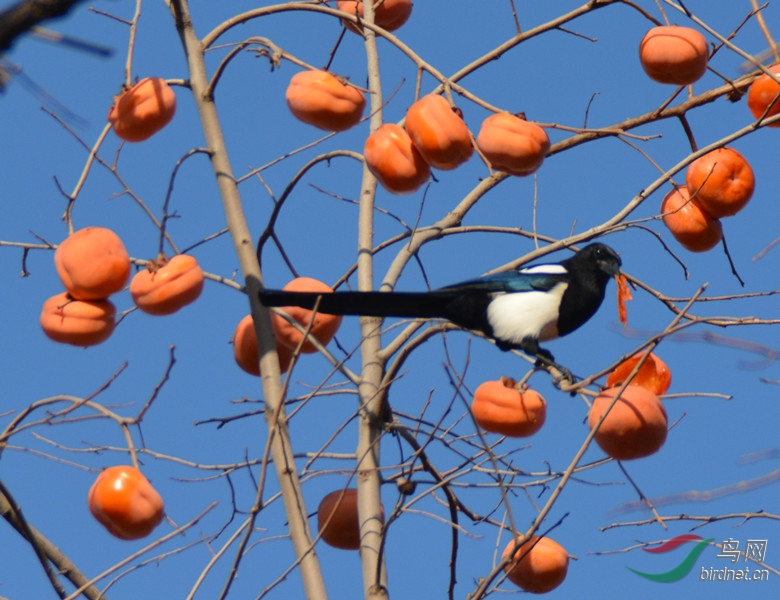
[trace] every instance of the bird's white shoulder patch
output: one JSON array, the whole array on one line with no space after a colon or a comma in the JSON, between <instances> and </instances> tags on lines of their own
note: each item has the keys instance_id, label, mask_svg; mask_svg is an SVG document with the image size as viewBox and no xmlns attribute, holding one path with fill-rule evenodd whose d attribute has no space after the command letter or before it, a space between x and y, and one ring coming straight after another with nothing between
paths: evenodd
<instances>
[{"instance_id":1,"label":"bird's white shoulder patch","mask_svg":"<svg viewBox=\"0 0 780 600\"><path fill-rule=\"evenodd\" d=\"M537 265L521 269L517 272L524 274L539 274L562 275L567 274L568 272L565 267L559 264L543 264L541 265Z\"/></svg>"},{"instance_id":2,"label":"bird's white shoulder patch","mask_svg":"<svg viewBox=\"0 0 780 600\"><path fill-rule=\"evenodd\" d=\"M561 282L548 291L510 292L497 295L492 300L488 306L487 317L493 331L495 338L513 344L520 345L524 339L529 337L544 341L557 338L559 334L557 329L558 311L562 296L567 287L566 282Z\"/></svg>"}]
</instances>

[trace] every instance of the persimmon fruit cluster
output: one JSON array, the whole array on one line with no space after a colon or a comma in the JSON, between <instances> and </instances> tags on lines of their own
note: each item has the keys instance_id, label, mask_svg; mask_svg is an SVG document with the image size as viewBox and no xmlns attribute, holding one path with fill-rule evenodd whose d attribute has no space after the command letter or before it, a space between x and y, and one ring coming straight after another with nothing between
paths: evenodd
<instances>
[{"instance_id":1,"label":"persimmon fruit cluster","mask_svg":"<svg viewBox=\"0 0 780 600\"><path fill-rule=\"evenodd\" d=\"M281 315L272 312L271 321L276 340L276 346L282 374L288 370L294 352L299 346L302 353L315 353L317 349L308 337L304 340L304 334ZM309 331L309 335L317 340L323 346L328 344L337 332L342 321L340 316L325 314L298 307L279 307L302 328ZM257 339L251 315L246 315L236 327L232 340L235 361L241 369L252 375L259 376L259 355ZM285 291L299 291L332 293L333 289L321 281L307 277L299 277L292 280L281 289Z\"/></svg>"},{"instance_id":2,"label":"persimmon fruit cluster","mask_svg":"<svg viewBox=\"0 0 780 600\"><path fill-rule=\"evenodd\" d=\"M407 110L404 127L386 123L369 136L364 147L364 156L368 167L385 189L396 194L410 193L418 189L430 178L430 169L453 170L470 159L474 151L472 137L460 111L452 106L443 96L429 93L413 103ZM491 115L484 119L475 144L492 169L517 176L528 176L540 167L550 147L550 141L544 129L520 116L502 112Z\"/></svg>"},{"instance_id":3,"label":"persimmon fruit cluster","mask_svg":"<svg viewBox=\"0 0 780 600\"><path fill-rule=\"evenodd\" d=\"M40 317L40 324L45 335L54 341L84 347L98 344L108 339L114 330L116 309L108 297L124 288L130 273L130 259L122 241L112 230L101 227L87 227L73 233L56 248L54 259L56 271L66 291L50 298L44 303Z\"/></svg>"},{"instance_id":4,"label":"persimmon fruit cluster","mask_svg":"<svg viewBox=\"0 0 780 600\"><path fill-rule=\"evenodd\" d=\"M721 241L723 234L720 218L734 216L745 207L752 196L755 188L755 177L752 169L745 157L733 148L723 147L707 153L691 163L686 172L686 185L676 187L665 196L661 205L662 220L675 238L682 246L693 252L702 252L711 249Z\"/></svg>"}]
</instances>

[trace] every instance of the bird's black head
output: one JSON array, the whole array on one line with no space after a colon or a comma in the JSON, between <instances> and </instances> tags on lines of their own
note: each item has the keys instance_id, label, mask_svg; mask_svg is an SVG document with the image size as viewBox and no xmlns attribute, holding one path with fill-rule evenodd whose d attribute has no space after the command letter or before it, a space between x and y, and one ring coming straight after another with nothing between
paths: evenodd
<instances>
[{"instance_id":1,"label":"bird's black head","mask_svg":"<svg viewBox=\"0 0 780 600\"><path fill-rule=\"evenodd\" d=\"M622 261L616 251L606 245L599 243L595 243L584 248L581 252L588 252L588 256L597 264L599 269L610 276L615 276L620 274L620 269Z\"/></svg>"},{"instance_id":2,"label":"bird's black head","mask_svg":"<svg viewBox=\"0 0 780 600\"><path fill-rule=\"evenodd\" d=\"M583 248L566 262L577 270L590 272L597 275L602 274L599 278L606 282L609 278L620 274L620 269L622 262L619 256L613 249L606 245L601 243L594 243Z\"/></svg>"}]
</instances>

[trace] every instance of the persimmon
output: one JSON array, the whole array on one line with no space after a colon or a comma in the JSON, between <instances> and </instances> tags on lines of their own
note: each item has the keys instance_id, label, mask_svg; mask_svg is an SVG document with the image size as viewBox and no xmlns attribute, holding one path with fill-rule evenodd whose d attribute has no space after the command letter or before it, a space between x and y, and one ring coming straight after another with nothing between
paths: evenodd
<instances>
[{"instance_id":1,"label":"persimmon","mask_svg":"<svg viewBox=\"0 0 780 600\"><path fill-rule=\"evenodd\" d=\"M569 558L568 553L559 543L547 537L533 536L521 544L514 553L513 560L505 569L508 579L523 590L532 593L546 593L558 587L565 579L567 574ZM521 538L510 541L503 551L502 558L506 558Z\"/></svg>"},{"instance_id":2,"label":"persimmon","mask_svg":"<svg viewBox=\"0 0 780 600\"><path fill-rule=\"evenodd\" d=\"M483 122L476 140L477 146L492 168L517 176L526 176L535 172L541 165L550 147L549 137L543 128L520 117L507 113L497 113L487 117Z\"/></svg>"},{"instance_id":3,"label":"persimmon","mask_svg":"<svg viewBox=\"0 0 780 600\"><path fill-rule=\"evenodd\" d=\"M233 346L234 358L240 368L251 375L260 376L258 343L254 327L254 323L251 315L247 315L240 321L235 330L231 342ZM285 373L289 368L292 357L293 351L277 341L276 346L281 373Z\"/></svg>"},{"instance_id":4,"label":"persimmon","mask_svg":"<svg viewBox=\"0 0 780 600\"><path fill-rule=\"evenodd\" d=\"M298 307L279 307L283 311L304 328L307 329L313 318L310 334L323 345L327 344L335 335L342 321L342 316L330 315ZM275 334L279 343L295 350L304 335L281 316L272 312L271 319ZM283 291L294 291L331 293L334 291L327 284L315 279L307 277L298 277L291 281L282 288ZM307 340L303 343L301 351L305 353L313 353L317 351L315 346Z\"/></svg>"},{"instance_id":5,"label":"persimmon","mask_svg":"<svg viewBox=\"0 0 780 600\"><path fill-rule=\"evenodd\" d=\"M176 95L167 83L162 78L144 78L132 87L127 89L117 96L108 114L108 120L118 137L128 142L139 142L147 139L166 126L174 116L176 108Z\"/></svg>"},{"instance_id":6,"label":"persimmon","mask_svg":"<svg viewBox=\"0 0 780 600\"><path fill-rule=\"evenodd\" d=\"M667 437L667 413L658 396L648 389L637 384L629 384L608 414L595 436L595 440L605 453L615 459L626 460L644 457L654 453L660 449ZM619 386L605 390L594 399L588 415L588 426L592 429L607 409L620 390Z\"/></svg>"},{"instance_id":7,"label":"persimmon","mask_svg":"<svg viewBox=\"0 0 780 600\"><path fill-rule=\"evenodd\" d=\"M360 546L360 527L357 502L358 498L357 489L347 488L329 493L320 502L317 513L318 530L323 541L335 548L350 550L358 550ZM382 507L382 518L384 521L384 508Z\"/></svg>"},{"instance_id":8,"label":"persimmon","mask_svg":"<svg viewBox=\"0 0 780 600\"><path fill-rule=\"evenodd\" d=\"M381 185L390 192L397 194L402 194L414 192L430 178L430 168L412 142L411 138L405 130L397 124L388 123L381 126L367 138L364 148L364 157L369 170L374 174Z\"/></svg>"},{"instance_id":9,"label":"persimmon","mask_svg":"<svg viewBox=\"0 0 780 600\"><path fill-rule=\"evenodd\" d=\"M130 274L130 261L129 256L119 236L111 230L103 227L87 227L73 233L57 247L54 258L56 270L65 288L77 300L101 300L119 291L125 286Z\"/></svg>"},{"instance_id":10,"label":"persimmon","mask_svg":"<svg viewBox=\"0 0 780 600\"><path fill-rule=\"evenodd\" d=\"M405 129L426 162L432 167L444 170L452 170L469 159L474 151L468 128L460 115L445 98L437 94L428 94L411 105L406 114Z\"/></svg>"},{"instance_id":11,"label":"persimmon","mask_svg":"<svg viewBox=\"0 0 780 600\"><path fill-rule=\"evenodd\" d=\"M667 194L664 198L661 205L661 213L663 222L670 231L675 239L684 247L693 252L703 252L711 249L721 241L723 235L721 222L705 211L696 199L691 199L688 190L685 186L678 186Z\"/></svg>"},{"instance_id":12,"label":"persimmon","mask_svg":"<svg viewBox=\"0 0 780 600\"><path fill-rule=\"evenodd\" d=\"M381 3L375 2L375 7L374 21L376 25L383 28L388 31L394 31L401 27L407 21L411 14L413 6L412 0L385 0ZM363 1L353 0L338 0L337 5L337 9L362 18L364 15L363 5ZM360 28L350 21L346 20L341 20L347 27L347 28L355 32L359 32Z\"/></svg>"},{"instance_id":13,"label":"persimmon","mask_svg":"<svg viewBox=\"0 0 780 600\"><path fill-rule=\"evenodd\" d=\"M752 168L742 154L732 148L724 147L714 150L698 158L689 165L686 174L686 187L703 209L712 216L718 218L731 216L742 210L751 198L755 188L755 178Z\"/></svg>"},{"instance_id":14,"label":"persimmon","mask_svg":"<svg viewBox=\"0 0 780 600\"><path fill-rule=\"evenodd\" d=\"M365 106L365 97L361 91L344 80L324 70L306 70L293 75L286 91L286 102L293 115L301 121L327 131L342 131L350 128L360 122Z\"/></svg>"},{"instance_id":15,"label":"persimmon","mask_svg":"<svg viewBox=\"0 0 780 600\"><path fill-rule=\"evenodd\" d=\"M654 353L650 353L635 377L631 380L631 384L642 386L658 396L665 394L671 383L671 373L665 362ZM620 386L628 377L645 352L641 351L620 363L607 377L607 386L611 387Z\"/></svg>"},{"instance_id":16,"label":"persimmon","mask_svg":"<svg viewBox=\"0 0 780 600\"><path fill-rule=\"evenodd\" d=\"M526 437L534 434L543 426L546 416L546 403L543 397L536 391L529 389L518 391L515 380L503 376L500 380L484 382L478 386L474 394L471 409L474 418L478 425L487 431L513 437Z\"/></svg>"},{"instance_id":17,"label":"persimmon","mask_svg":"<svg viewBox=\"0 0 780 600\"><path fill-rule=\"evenodd\" d=\"M625 326L628 326L627 317L627 309L626 302L633 300L633 297L626 277L622 272L614 276L617 284L617 296L618 314L620 322Z\"/></svg>"},{"instance_id":18,"label":"persimmon","mask_svg":"<svg viewBox=\"0 0 780 600\"><path fill-rule=\"evenodd\" d=\"M679 85L692 84L703 76L707 68L709 49L705 37L693 28L678 26L658 26L649 30L642 40L639 47L639 55L641 66L650 78L658 82Z\"/></svg>"},{"instance_id":19,"label":"persimmon","mask_svg":"<svg viewBox=\"0 0 780 600\"><path fill-rule=\"evenodd\" d=\"M192 256L181 254L168 259L162 256L155 261L150 261L148 268L140 271L133 277L130 286L130 292L133 300L140 310L151 315L168 315L195 301L201 294L204 283L204 274L196 259Z\"/></svg>"},{"instance_id":20,"label":"persimmon","mask_svg":"<svg viewBox=\"0 0 780 600\"><path fill-rule=\"evenodd\" d=\"M115 328L115 320L116 308L110 300L75 300L66 291L51 297L44 302L40 318L40 323L45 335L54 341L81 347L86 347L99 344L108 339Z\"/></svg>"},{"instance_id":21,"label":"persimmon","mask_svg":"<svg viewBox=\"0 0 780 600\"><path fill-rule=\"evenodd\" d=\"M757 119L770 117L780 113L780 85L775 80L765 73L763 73L755 79L748 89L747 98L747 105L752 115ZM780 62L769 67L769 71L775 75L780 77ZM780 127L780 121L769 125L769 127Z\"/></svg>"},{"instance_id":22,"label":"persimmon","mask_svg":"<svg viewBox=\"0 0 780 600\"><path fill-rule=\"evenodd\" d=\"M98 475L89 492L88 505L93 516L114 536L124 540L134 540L148 536L162 521L164 514L164 506L163 499L141 472L132 466L121 465L106 468Z\"/></svg>"}]
</instances>

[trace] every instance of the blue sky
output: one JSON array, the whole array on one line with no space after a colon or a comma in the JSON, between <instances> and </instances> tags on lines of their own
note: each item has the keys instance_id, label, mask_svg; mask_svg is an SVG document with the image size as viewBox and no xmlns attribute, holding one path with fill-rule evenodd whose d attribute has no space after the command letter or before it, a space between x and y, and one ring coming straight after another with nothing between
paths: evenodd
<instances>
[{"instance_id":1,"label":"blue sky","mask_svg":"<svg viewBox=\"0 0 780 600\"><path fill-rule=\"evenodd\" d=\"M90 395L128 364L97 400L131 416L152 395L175 345L176 364L143 423L136 445L150 449L142 469L165 498L168 517L182 525L217 500L218 506L184 536L142 558L171 555L126 575L107 590L109 598L186 597L199 574L244 518L231 518L231 488L217 470L191 467L231 464L262 455L266 430L261 415L217 426L206 421L259 409L260 383L235 367L229 342L235 326L248 310L243 294L210 280L197 303L166 319L130 312L106 344L86 350L57 345L44 337L37 322L41 303L61 290L50 251L30 251L22 278L22 250L0 246L3 301L2 428L24 407L45 397ZM773 360L751 350L777 348L776 329L766 325L717 329L701 325L657 348L674 375L666 408L675 426L660 453L624 466L648 497L717 489L766 475L776 468L771 452L758 462L739 459L777 447L777 370ZM61 218L67 203L53 182L72 192L88 153L102 129L111 100L123 81L128 27L81 6L51 28L116 49L112 59L101 59L24 38L5 56L88 124L66 131L15 81L0 100L3 157L0 241L60 243L67 233ZM540 122L583 127L603 127L652 110L669 98L671 88L649 81L638 64L637 44L651 24L629 6L608 6L514 48L460 82L488 102ZM594 555L687 533L691 522L601 529L613 523L646 520L649 512L614 513L638 496L616 463L587 469L567 486L544 526L563 520L552 535L574 556L567 580L549 598L568 597L595 589L604 598L687 597L732 598L748 585L758 598L778 594L777 574L761 583L699 582L700 567L723 568L732 564L707 547L689 576L674 585L647 582L625 569L664 572L680 562L686 549L655 556L639 551ZM648 157L667 170L691 152L679 121L669 120L637 128L633 146L613 138L591 142L549 157L535 178L510 178L485 194L462 224L520 227L560 238L602 223L660 176ZM33 524L93 577L149 542L122 542L109 536L87 513L86 494L99 468L128 461L121 430L111 422L87 419L55 426L40 424L12 437L0 463L0 476ZM687 265L689 278L652 235L635 227L602 238L621 253L626 272L671 297L688 297L706 282L708 296L775 291L780 249L753 260L778 234L776 130L762 129L732 144L752 163L757 180L756 194L742 213L723 222L729 248L745 287L741 289L720 248L700 255L684 251L656 219L646 222ZM124 185L105 166L94 166L73 210L75 226L100 225L117 230L134 258L155 256L158 232L123 185L159 216L173 166L187 151L205 143L189 91L177 87L178 111L170 126L145 143L122 147L111 133L99 154L123 177ZM357 206L362 166L351 159L338 159L307 172L282 212L276 230L296 271L332 284L355 263ZM321 137L319 131L295 121L284 104L284 89L298 67L287 62L273 72L266 60L245 52L229 66L217 90L217 104L235 173L242 176ZM434 338L414 352L389 394L393 408L404 414L440 418L464 436L474 434L464 416L469 392L485 380L525 375L528 363L464 332ZM419 0L399 37L441 73L451 74L511 37L515 31L508 1L435 3ZM443 597L449 576L450 536L447 507L429 492L390 529L387 550L391 594L396 598ZM628 307L630 329L619 325L612 284L600 312L582 330L548 345L559 361L581 376L604 368L671 323L673 316L658 300L639 290ZM426 245L400 278L398 289L424 289L426 277L434 287L473 277L533 250L530 240L509 234L463 233ZM586 436L586 404L554 389L542 373L530 381L548 399L548 423L533 439L502 442L517 468L537 474L564 470ZM435 223L490 173L476 156L454 172L438 172L427 193L396 197L379 190L376 204L396 217L376 215L377 243L403 232L406 225ZM180 248L187 248L226 227L210 166L203 155L187 159L177 176L170 206L180 215L168 227ZM343 393L313 398L295 413L290 425L296 452L352 453L357 442L354 419L329 443L333 431L355 414L355 396L337 375L325 380ZM220 41L237 42L251 35L265 36L303 61L322 67L340 30L337 22L322 15L286 12L237 27ZM293 561L273 480L253 543L244 559L230 597L255 598ZM364 124L285 159L240 183L252 235L262 233L273 205L266 188L278 195L304 162L329 149L361 150L369 125ZM162 2L144 4L133 59L133 75L186 78L186 66L173 23ZM508 535L462 516L456 597L465 597L491 568ZM51 591L31 550L7 527L0 550L0 597L50 598ZM387 42L379 42L382 72L386 121L399 121L414 96L416 68ZM776 483L713 500L662 507L661 514L722 515L755 511L776 512ZM700 147L751 123L745 102L718 100L687 115ZM331 598L361 597L359 556L320 545L318 551ZM774 566L778 525L767 519L715 522L694 532L713 541L768 539L766 562ZM300 460L309 512L324 494L345 484L353 463L345 459ZM749 2L714 3L692 0L686 6L718 32L729 34L750 11ZM697 305L695 314L777 318L777 300L768 296ZM221 236L192 250L206 271L231 279L239 268L228 236ZM487 515L499 505L495 488L465 488L466 483L490 483L489 472L457 475L455 489L474 511ZM231 15L258 5L241 0L230 3L192 2L193 19L201 36ZM362 42L347 34L331 68L359 83L366 78ZM330 374L324 358L307 354L294 371L290 396L304 395ZM527 30L580 5L570 2L516 2L521 26ZM511 499L517 525L528 525L551 491L533 487ZM250 508L257 468L237 470L230 478L239 511ZM280 288L292 275L270 246L262 259L267 285ZM216 597L223 586L234 545L204 581L197 597ZM767 43L751 19L733 40L746 52L759 53ZM738 77L743 58L723 49L710 65L726 77ZM430 451L440 470L455 469L463 458L434 441ZM349 351L360 343L357 319L347 319L336 339ZM302 587L294 572L267 597L302 598ZM653 219L668 184L642 204L631 218ZM475 133L487 111L460 98L466 122ZM377 283L401 246L397 244L376 255ZM102 1L94 7L130 19L133 4ZM400 444L389 436L381 446L384 464L397 464ZM780 13L771 4L764 12L770 31L780 31ZM697 94L721 83L710 71L693 88ZM400 499L393 485L382 487L387 510ZM120 311L133 307L126 290L114 299ZM463 397L452 388L451 374L464 376ZM604 457L595 445L584 456L588 465ZM567 130L549 130L553 143L571 136ZM218 49L207 57L212 70L226 51ZM673 23L690 24L679 12L666 8ZM417 494L429 489L430 479L421 474ZM641 1L642 7L659 19L654 2ZM435 81L424 76L421 91L431 91ZM154 535L172 531L165 522Z\"/></svg>"}]
</instances>

